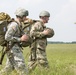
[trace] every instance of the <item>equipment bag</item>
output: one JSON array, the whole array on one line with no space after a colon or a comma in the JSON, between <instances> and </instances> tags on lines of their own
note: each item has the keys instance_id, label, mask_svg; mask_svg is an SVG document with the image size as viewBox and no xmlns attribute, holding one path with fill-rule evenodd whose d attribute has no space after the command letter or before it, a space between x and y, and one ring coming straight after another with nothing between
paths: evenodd
<instances>
[{"instance_id":1,"label":"equipment bag","mask_svg":"<svg viewBox=\"0 0 76 75\"><path fill-rule=\"evenodd\" d=\"M2 12L0 14L0 45L3 46L6 44L5 38L5 34L7 30L8 22L11 21L11 17L6 13Z\"/></svg>"}]
</instances>

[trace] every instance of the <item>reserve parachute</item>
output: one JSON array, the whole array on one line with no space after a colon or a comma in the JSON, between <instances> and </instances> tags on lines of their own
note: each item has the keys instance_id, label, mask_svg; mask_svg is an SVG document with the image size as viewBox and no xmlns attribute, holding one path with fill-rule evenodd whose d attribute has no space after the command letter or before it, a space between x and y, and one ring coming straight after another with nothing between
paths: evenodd
<instances>
[{"instance_id":1,"label":"reserve parachute","mask_svg":"<svg viewBox=\"0 0 76 75\"><path fill-rule=\"evenodd\" d=\"M49 32L48 33L45 37L48 38L50 38L54 36L54 34L55 34L53 29L52 28L48 28L48 27L44 29Z\"/></svg>"}]
</instances>

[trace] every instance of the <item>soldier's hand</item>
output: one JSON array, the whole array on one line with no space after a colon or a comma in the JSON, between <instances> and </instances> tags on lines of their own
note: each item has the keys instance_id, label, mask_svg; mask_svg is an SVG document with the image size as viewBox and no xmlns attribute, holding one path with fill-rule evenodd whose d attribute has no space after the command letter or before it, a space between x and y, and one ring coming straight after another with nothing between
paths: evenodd
<instances>
[{"instance_id":1,"label":"soldier's hand","mask_svg":"<svg viewBox=\"0 0 76 75\"><path fill-rule=\"evenodd\" d=\"M28 41L29 37L28 36L24 34L20 39L22 40L20 41Z\"/></svg>"}]
</instances>

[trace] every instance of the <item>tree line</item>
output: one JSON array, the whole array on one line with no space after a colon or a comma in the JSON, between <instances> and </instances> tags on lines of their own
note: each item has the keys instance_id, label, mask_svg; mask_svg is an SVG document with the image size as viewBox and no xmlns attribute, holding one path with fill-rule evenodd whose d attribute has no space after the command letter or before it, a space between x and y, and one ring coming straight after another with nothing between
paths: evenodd
<instances>
[{"instance_id":1,"label":"tree line","mask_svg":"<svg viewBox=\"0 0 76 75\"><path fill-rule=\"evenodd\" d=\"M56 41L48 41L48 44L76 44L76 41L68 42Z\"/></svg>"}]
</instances>

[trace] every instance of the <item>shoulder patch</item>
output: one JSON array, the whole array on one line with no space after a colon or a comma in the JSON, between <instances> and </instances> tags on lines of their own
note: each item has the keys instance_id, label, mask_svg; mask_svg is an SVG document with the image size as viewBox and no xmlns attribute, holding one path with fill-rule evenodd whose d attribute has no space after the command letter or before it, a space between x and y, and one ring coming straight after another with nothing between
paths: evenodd
<instances>
[{"instance_id":1,"label":"shoulder patch","mask_svg":"<svg viewBox=\"0 0 76 75\"><path fill-rule=\"evenodd\" d=\"M16 31L17 27L17 23L13 22L8 26L11 28Z\"/></svg>"}]
</instances>

